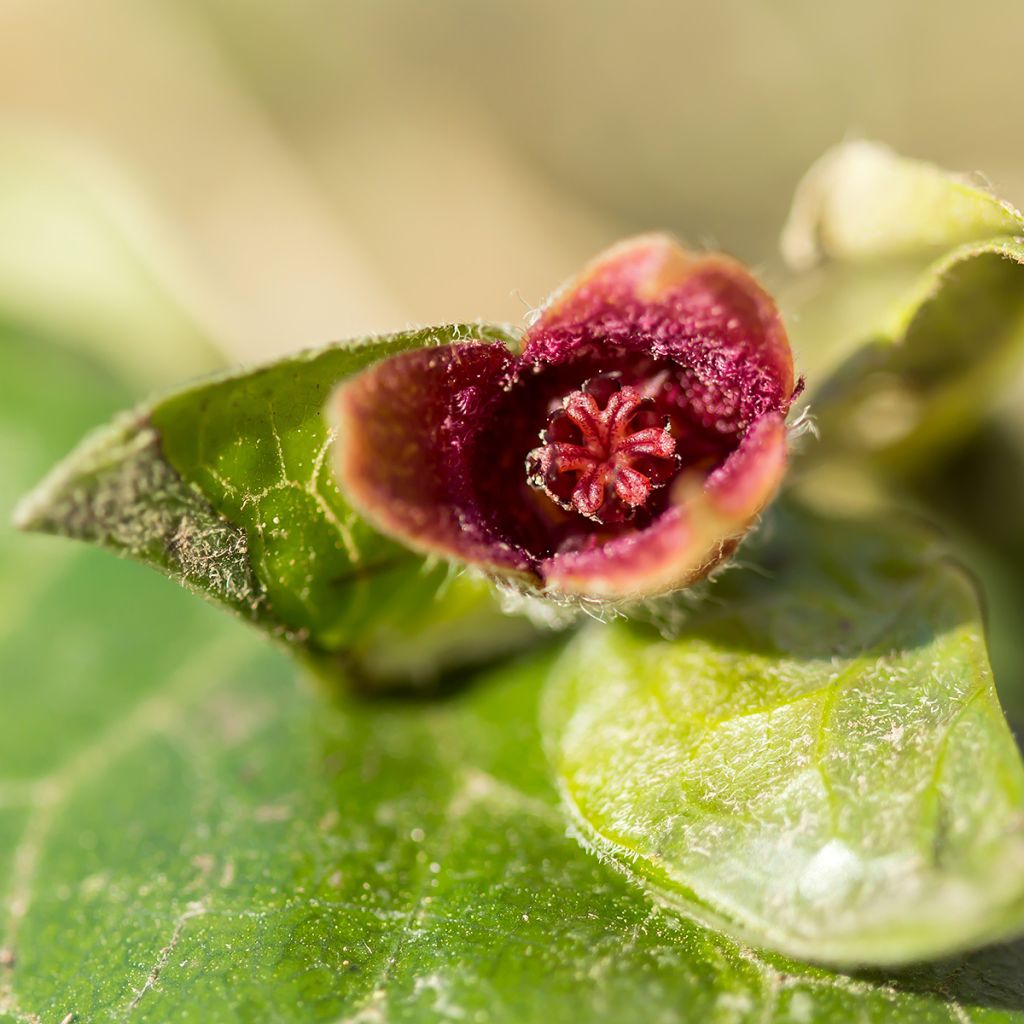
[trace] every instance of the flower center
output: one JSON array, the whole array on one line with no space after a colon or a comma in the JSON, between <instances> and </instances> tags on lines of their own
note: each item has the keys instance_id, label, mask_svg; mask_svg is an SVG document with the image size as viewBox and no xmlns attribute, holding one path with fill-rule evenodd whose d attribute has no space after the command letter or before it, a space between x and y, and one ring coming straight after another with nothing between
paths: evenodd
<instances>
[{"instance_id":1,"label":"flower center","mask_svg":"<svg viewBox=\"0 0 1024 1024\"><path fill-rule=\"evenodd\" d=\"M531 486L546 493L556 504L602 524L616 523L628 519L645 506L654 491L664 486L674 475L680 463L668 418L659 414L654 401L635 386L625 385L611 373L590 378L581 389L566 395L561 406L552 413L540 435L541 444L526 456L527 478Z\"/></svg>"}]
</instances>

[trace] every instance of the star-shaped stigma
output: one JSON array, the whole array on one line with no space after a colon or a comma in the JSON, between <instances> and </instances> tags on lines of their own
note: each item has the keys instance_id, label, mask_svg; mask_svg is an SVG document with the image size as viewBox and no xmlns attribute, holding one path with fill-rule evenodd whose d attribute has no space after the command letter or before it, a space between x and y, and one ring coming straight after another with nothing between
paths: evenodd
<instances>
[{"instance_id":1,"label":"star-shaped stigma","mask_svg":"<svg viewBox=\"0 0 1024 1024\"><path fill-rule=\"evenodd\" d=\"M623 384L615 374L602 374L587 380L581 388L566 395L561 405L552 412L540 437L542 443L527 455L527 477L531 486L544 492L558 505L603 525L622 522L644 508L653 492L672 479L680 463L668 417L659 412L655 402L636 386Z\"/></svg>"}]
</instances>

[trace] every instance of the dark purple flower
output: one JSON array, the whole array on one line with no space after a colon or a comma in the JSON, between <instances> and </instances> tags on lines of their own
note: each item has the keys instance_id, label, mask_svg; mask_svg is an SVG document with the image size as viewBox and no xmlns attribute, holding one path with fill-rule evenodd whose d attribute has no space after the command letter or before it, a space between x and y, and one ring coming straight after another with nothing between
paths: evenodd
<instances>
[{"instance_id":1,"label":"dark purple flower","mask_svg":"<svg viewBox=\"0 0 1024 1024\"><path fill-rule=\"evenodd\" d=\"M730 554L779 486L786 464L785 416L795 395L791 350L776 306L744 267L723 255L690 255L664 236L647 236L621 243L601 256L548 306L524 336L518 356L503 344L476 341L410 351L382 361L340 386L331 402L332 416L338 430L334 465L343 491L373 525L417 550L456 559L553 595L615 600L657 595L694 583Z\"/></svg>"}]
</instances>

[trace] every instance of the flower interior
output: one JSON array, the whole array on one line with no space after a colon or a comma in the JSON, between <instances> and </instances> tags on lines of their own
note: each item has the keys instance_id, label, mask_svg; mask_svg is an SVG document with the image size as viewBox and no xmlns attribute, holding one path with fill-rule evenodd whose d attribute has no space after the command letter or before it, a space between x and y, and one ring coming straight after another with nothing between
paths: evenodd
<instances>
[{"instance_id":1,"label":"flower interior","mask_svg":"<svg viewBox=\"0 0 1024 1024\"><path fill-rule=\"evenodd\" d=\"M528 330L518 355L499 343L472 341L410 352L386 360L339 388L333 408L341 439L335 459L340 484L377 527L425 551L445 554L549 592L615 599L663 592L693 582L729 553L776 489L786 466L785 415L794 396L792 357L773 301L740 265L720 255L693 257L662 236L649 236L616 247L597 260Z\"/></svg>"},{"instance_id":2,"label":"flower interior","mask_svg":"<svg viewBox=\"0 0 1024 1024\"><path fill-rule=\"evenodd\" d=\"M663 388L660 380L624 385L620 373L612 372L589 378L579 390L569 393L549 416L540 436L541 444L527 456L527 478L530 485L543 491L561 507L605 525L625 520L647 506L654 492L673 477L679 461L668 403L661 401Z\"/></svg>"},{"instance_id":3,"label":"flower interior","mask_svg":"<svg viewBox=\"0 0 1024 1024\"><path fill-rule=\"evenodd\" d=\"M692 368L622 347L595 346L559 366L536 366L509 382L472 443L472 475L480 492L480 507L491 511L489 527L532 562L603 543L615 536L643 529L669 507L672 483L683 473L699 483L721 466L740 443L746 424L737 407L737 395L702 381Z\"/></svg>"}]
</instances>

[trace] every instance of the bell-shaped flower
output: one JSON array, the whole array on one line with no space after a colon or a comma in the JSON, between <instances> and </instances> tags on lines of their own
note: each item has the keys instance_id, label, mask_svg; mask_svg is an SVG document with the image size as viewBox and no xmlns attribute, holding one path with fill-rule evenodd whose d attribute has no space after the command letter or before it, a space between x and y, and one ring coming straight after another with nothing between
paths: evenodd
<instances>
[{"instance_id":1,"label":"bell-shaped flower","mask_svg":"<svg viewBox=\"0 0 1024 1024\"><path fill-rule=\"evenodd\" d=\"M787 461L786 415L796 392L791 351L776 305L745 268L727 256L688 254L669 238L657 235L628 240L602 255L552 301L525 334L518 354L499 342L468 342L406 352L375 364L337 389L328 412L337 430L334 465L341 488L372 525L417 550L477 566L493 576L550 595L615 602L657 595L693 584L730 555L779 487Z\"/></svg>"}]
</instances>

